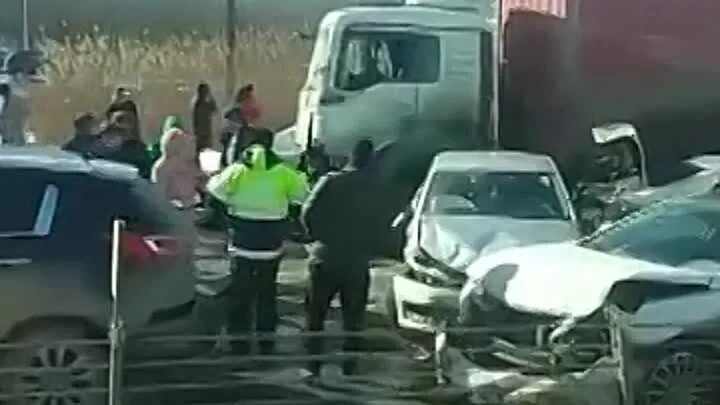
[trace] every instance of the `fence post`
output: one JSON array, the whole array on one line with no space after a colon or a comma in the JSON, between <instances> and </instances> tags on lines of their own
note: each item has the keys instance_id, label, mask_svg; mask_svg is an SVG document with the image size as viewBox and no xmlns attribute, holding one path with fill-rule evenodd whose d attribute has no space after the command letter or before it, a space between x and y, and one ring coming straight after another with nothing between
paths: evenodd
<instances>
[{"instance_id":1,"label":"fence post","mask_svg":"<svg viewBox=\"0 0 720 405\"><path fill-rule=\"evenodd\" d=\"M119 310L118 280L120 261L120 250L121 248L120 235L125 224L122 220L113 220L112 246L111 269L111 286L110 284L112 306L109 330L110 349L109 370L109 394L108 401L109 405L121 405L122 401L122 385L124 342L124 325Z\"/></svg>"},{"instance_id":2,"label":"fence post","mask_svg":"<svg viewBox=\"0 0 720 405\"><path fill-rule=\"evenodd\" d=\"M439 385L443 385L447 382L445 377L445 373L443 357L443 353L446 349L447 345L447 332L446 330L447 326L446 321L439 321L434 328L434 363L436 383Z\"/></svg>"},{"instance_id":3,"label":"fence post","mask_svg":"<svg viewBox=\"0 0 720 405\"><path fill-rule=\"evenodd\" d=\"M621 405L634 405L635 401L633 389L627 373L629 365L628 362L628 357L626 354L627 348L625 340L625 328L626 324L619 310L615 306L610 306L607 311L610 322L610 326L611 348L613 357L617 365L617 377L619 386Z\"/></svg>"}]
</instances>

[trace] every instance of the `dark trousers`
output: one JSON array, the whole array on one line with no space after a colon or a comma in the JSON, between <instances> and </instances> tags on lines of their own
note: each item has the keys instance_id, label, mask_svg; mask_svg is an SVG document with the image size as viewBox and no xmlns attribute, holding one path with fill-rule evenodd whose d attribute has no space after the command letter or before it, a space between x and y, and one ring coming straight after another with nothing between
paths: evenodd
<instances>
[{"instance_id":1,"label":"dark trousers","mask_svg":"<svg viewBox=\"0 0 720 405\"><path fill-rule=\"evenodd\" d=\"M331 302L337 293L340 297L342 313L343 331L356 332L363 330L365 310L368 302L370 275L368 261L351 261L343 263L318 262L310 264L310 281L306 299L307 329L312 332L322 331ZM306 343L309 354L318 355L323 352L323 341L321 337L309 337ZM363 349L363 339L358 337L347 337L344 343L344 351L355 352ZM343 363L343 372L347 374L353 372L355 367L355 361L349 360ZM312 373L319 373L321 361L311 361L310 366Z\"/></svg>"},{"instance_id":2,"label":"dark trousers","mask_svg":"<svg viewBox=\"0 0 720 405\"><path fill-rule=\"evenodd\" d=\"M256 331L262 333L273 333L276 329L278 316L277 311L277 277L280 259L268 260L255 260L238 257L233 259L232 266L232 280L228 291L229 295L228 306L228 332L232 335L243 335L252 333L254 322ZM233 340L232 348L235 354L247 354L250 350L250 340ZM272 339L260 339L259 344L261 353L268 354L274 352L275 343Z\"/></svg>"}]
</instances>

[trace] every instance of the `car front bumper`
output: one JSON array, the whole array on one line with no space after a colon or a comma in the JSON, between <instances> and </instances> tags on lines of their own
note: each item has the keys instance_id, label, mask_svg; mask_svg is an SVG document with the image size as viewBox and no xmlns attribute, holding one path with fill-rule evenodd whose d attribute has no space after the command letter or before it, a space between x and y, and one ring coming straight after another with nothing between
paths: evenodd
<instances>
[{"instance_id":1,"label":"car front bumper","mask_svg":"<svg viewBox=\"0 0 720 405\"><path fill-rule=\"evenodd\" d=\"M403 275L395 275L392 282L395 306L398 325L402 328L430 333L434 331L437 320L448 320L458 316L460 288L433 286L411 279Z\"/></svg>"}]
</instances>

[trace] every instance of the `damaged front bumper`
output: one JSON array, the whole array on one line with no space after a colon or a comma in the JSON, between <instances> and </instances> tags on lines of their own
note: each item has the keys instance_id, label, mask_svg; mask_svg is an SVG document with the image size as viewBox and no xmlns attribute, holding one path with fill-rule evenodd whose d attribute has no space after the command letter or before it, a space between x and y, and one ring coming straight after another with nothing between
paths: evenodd
<instances>
[{"instance_id":1,"label":"damaged front bumper","mask_svg":"<svg viewBox=\"0 0 720 405\"><path fill-rule=\"evenodd\" d=\"M460 287L456 284L442 285L419 279L417 275L413 276L410 271L405 274L393 276L392 287L395 314L398 326L402 328L429 333L434 332L438 322L445 321L454 322L458 315Z\"/></svg>"}]
</instances>

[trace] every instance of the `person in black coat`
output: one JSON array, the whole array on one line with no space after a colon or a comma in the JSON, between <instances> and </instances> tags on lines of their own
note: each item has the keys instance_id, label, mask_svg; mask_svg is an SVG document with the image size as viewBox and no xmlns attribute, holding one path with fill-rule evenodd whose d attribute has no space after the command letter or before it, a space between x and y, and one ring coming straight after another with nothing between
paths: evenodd
<instances>
[{"instance_id":1,"label":"person in black coat","mask_svg":"<svg viewBox=\"0 0 720 405\"><path fill-rule=\"evenodd\" d=\"M192 117L193 133L196 138L196 144L198 153L204 149L209 148L213 146L213 126L212 124L213 116L217 113L218 109L216 102L212 94L209 84L203 82L198 85L197 90L192 102Z\"/></svg>"},{"instance_id":2,"label":"person in black coat","mask_svg":"<svg viewBox=\"0 0 720 405\"><path fill-rule=\"evenodd\" d=\"M73 122L75 133L73 137L67 143L63 145L62 149L68 151L84 154L89 154L91 150L92 145L97 141L99 122L96 116L91 113L84 113L75 118Z\"/></svg>"},{"instance_id":3,"label":"person in black coat","mask_svg":"<svg viewBox=\"0 0 720 405\"><path fill-rule=\"evenodd\" d=\"M379 201L376 194L376 186L370 165L374 149L371 140L362 140L355 146L348 166L340 172L331 172L320 178L303 206L301 220L312 240L309 265L310 282L306 300L307 308L307 330L312 331L322 330L330 303L335 295L339 293L342 306L344 330L354 332L362 330L370 285L369 263L377 248L376 244L379 227L377 214ZM322 340L312 336L307 342L309 354L319 354L322 350ZM345 340L345 349L351 351L361 350L362 339L350 338ZM348 361L343 364L343 373L348 374L354 373L355 361ZM310 363L310 372L319 376L321 363L314 361Z\"/></svg>"},{"instance_id":4,"label":"person in black coat","mask_svg":"<svg viewBox=\"0 0 720 405\"><path fill-rule=\"evenodd\" d=\"M132 116L133 122L131 128L131 132L134 138L141 139L140 122L139 111L136 103L132 99L130 90L124 87L118 87L113 94L113 96L110 104L106 110L105 119L109 121L115 112L125 112Z\"/></svg>"},{"instance_id":5,"label":"person in black coat","mask_svg":"<svg viewBox=\"0 0 720 405\"><path fill-rule=\"evenodd\" d=\"M100 158L130 165L136 167L143 178L149 178L151 166L151 161L147 150L147 146L138 138L133 135L132 128L133 118L129 113L122 111L118 111L113 114L110 121L104 130L102 130L96 140L89 149L89 154L96 158Z\"/></svg>"}]
</instances>

